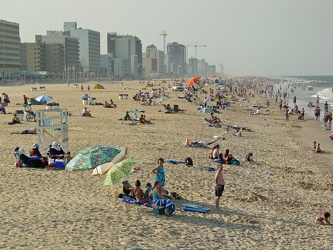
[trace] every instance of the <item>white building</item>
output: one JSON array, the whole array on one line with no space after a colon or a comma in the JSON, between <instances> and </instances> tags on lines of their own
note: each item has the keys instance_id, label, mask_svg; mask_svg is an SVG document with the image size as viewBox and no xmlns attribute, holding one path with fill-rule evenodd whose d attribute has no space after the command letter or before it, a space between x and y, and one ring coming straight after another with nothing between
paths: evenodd
<instances>
[{"instance_id":1,"label":"white building","mask_svg":"<svg viewBox=\"0 0 333 250\"><path fill-rule=\"evenodd\" d=\"M146 47L146 58L152 58L157 60L157 68L160 77L161 77L165 76L166 72L166 68L167 68L165 64L165 55L163 51L157 49L155 45L150 45Z\"/></svg>"},{"instance_id":2,"label":"white building","mask_svg":"<svg viewBox=\"0 0 333 250\"><path fill-rule=\"evenodd\" d=\"M19 27L18 23L11 22L3 20L0 20L0 73L0 78L6 78L10 79L14 78L18 79L20 75L20 44Z\"/></svg>"},{"instance_id":3,"label":"white building","mask_svg":"<svg viewBox=\"0 0 333 250\"><path fill-rule=\"evenodd\" d=\"M64 22L64 31L69 32L70 36L79 38L80 46L80 59L83 72L93 72L97 73L101 70L100 63L100 32L95 31L88 29L77 28L77 22Z\"/></svg>"}]
</instances>

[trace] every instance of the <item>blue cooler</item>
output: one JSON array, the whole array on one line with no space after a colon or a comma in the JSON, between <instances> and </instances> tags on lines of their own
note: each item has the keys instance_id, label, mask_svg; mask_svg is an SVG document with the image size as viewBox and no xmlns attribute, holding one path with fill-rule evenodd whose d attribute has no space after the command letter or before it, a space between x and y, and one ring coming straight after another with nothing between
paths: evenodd
<instances>
[{"instance_id":1,"label":"blue cooler","mask_svg":"<svg viewBox=\"0 0 333 250\"><path fill-rule=\"evenodd\" d=\"M64 160L60 159L56 159L58 160L55 160L55 167L54 165L55 169L64 169Z\"/></svg>"}]
</instances>

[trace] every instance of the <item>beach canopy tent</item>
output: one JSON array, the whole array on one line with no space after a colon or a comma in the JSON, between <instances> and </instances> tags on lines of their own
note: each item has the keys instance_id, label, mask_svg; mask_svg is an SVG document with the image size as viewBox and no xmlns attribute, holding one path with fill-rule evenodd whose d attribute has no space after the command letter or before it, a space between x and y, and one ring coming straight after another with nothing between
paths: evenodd
<instances>
[{"instance_id":1,"label":"beach canopy tent","mask_svg":"<svg viewBox=\"0 0 333 250\"><path fill-rule=\"evenodd\" d=\"M104 87L103 86L99 84L95 84L93 88L94 89L104 89Z\"/></svg>"},{"instance_id":2,"label":"beach canopy tent","mask_svg":"<svg viewBox=\"0 0 333 250\"><path fill-rule=\"evenodd\" d=\"M107 162L111 162L111 160L121 151L118 148L110 146L93 146L85 149L81 151L76 155L70 161L66 166L66 170L72 171L75 170L86 170L94 168L98 166Z\"/></svg>"}]
</instances>

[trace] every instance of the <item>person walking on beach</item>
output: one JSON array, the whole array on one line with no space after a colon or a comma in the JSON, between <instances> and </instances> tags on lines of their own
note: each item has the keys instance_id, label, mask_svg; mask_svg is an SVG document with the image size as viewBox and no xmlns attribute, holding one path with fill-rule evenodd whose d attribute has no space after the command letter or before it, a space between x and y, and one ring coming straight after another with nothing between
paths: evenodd
<instances>
[{"instance_id":1,"label":"person walking on beach","mask_svg":"<svg viewBox=\"0 0 333 250\"><path fill-rule=\"evenodd\" d=\"M223 165L221 164L219 164L218 167L218 169L215 175L215 202L216 210L220 210L219 206L220 202L220 199L224 190L224 186L225 184L224 179L222 173L223 169Z\"/></svg>"},{"instance_id":2,"label":"person walking on beach","mask_svg":"<svg viewBox=\"0 0 333 250\"><path fill-rule=\"evenodd\" d=\"M315 106L317 107L314 109L315 120L318 122L320 119L320 112L321 108L320 110L319 106Z\"/></svg>"},{"instance_id":3,"label":"person walking on beach","mask_svg":"<svg viewBox=\"0 0 333 250\"><path fill-rule=\"evenodd\" d=\"M325 116L327 114L328 110L328 105L327 100L324 104L324 108Z\"/></svg>"}]
</instances>

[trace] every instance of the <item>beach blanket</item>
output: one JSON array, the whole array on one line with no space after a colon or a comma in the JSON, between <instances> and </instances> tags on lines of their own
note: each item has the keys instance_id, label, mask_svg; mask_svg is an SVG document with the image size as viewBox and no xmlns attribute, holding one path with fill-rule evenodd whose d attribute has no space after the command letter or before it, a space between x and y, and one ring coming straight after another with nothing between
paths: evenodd
<instances>
[{"instance_id":1,"label":"beach blanket","mask_svg":"<svg viewBox=\"0 0 333 250\"><path fill-rule=\"evenodd\" d=\"M133 204L140 205L148 207L152 207L153 203L154 202L142 203L131 197L127 196L124 195L122 199L122 203L123 202L130 204Z\"/></svg>"}]
</instances>

